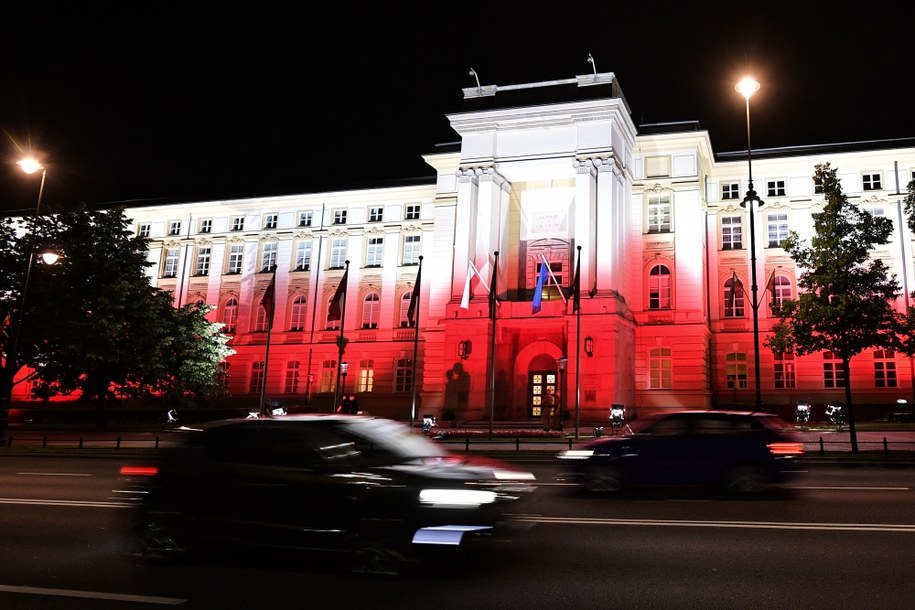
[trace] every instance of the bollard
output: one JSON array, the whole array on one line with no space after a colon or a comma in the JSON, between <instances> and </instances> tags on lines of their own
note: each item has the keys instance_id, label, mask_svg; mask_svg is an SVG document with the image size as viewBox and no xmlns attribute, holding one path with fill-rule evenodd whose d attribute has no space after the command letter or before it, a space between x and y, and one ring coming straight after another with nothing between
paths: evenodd
<instances>
[{"instance_id":1,"label":"bollard","mask_svg":"<svg viewBox=\"0 0 915 610\"><path fill-rule=\"evenodd\" d=\"M888 445L887 438L885 437L883 438L883 442L884 452L887 453L888 451Z\"/></svg>"},{"instance_id":2,"label":"bollard","mask_svg":"<svg viewBox=\"0 0 915 610\"><path fill-rule=\"evenodd\" d=\"M43 436L42 448L47 448L48 444L48 440L46 436L44 438Z\"/></svg>"},{"instance_id":3,"label":"bollard","mask_svg":"<svg viewBox=\"0 0 915 610\"><path fill-rule=\"evenodd\" d=\"M119 435L116 440L116 449L120 449L121 442L121 438Z\"/></svg>"},{"instance_id":4,"label":"bollard","mask_svg":"<svg viewBox=\"0 0 915 610\"><path fill-rule=\"evenodd\" d=\"M83 438L81 435L79 438L79 443L78 448L81 449L83 448Z\"/></svg>"},{"instance_id":5,"label":"bollard","mask_svg":"<svg viewBox=\"0 0 915 610\"><path fill-rule=\"evenodd\" d=\"M520 437L516 437L515 441L516 447L516 452L519 451L520 451Z\"/></svg>"},{"instance_id":6,"label":"bollard","mask_svg":"<svg viewBox=\"0 0 915 610\"><path fill-rule=\"evenodd\" d=\"M819 438L820 452L821 454L824 453L824 440L822 436Z\"/></svg>"},{"instance_id":7,"label":"bollard","mask_svg":"<svg viewBox=\"0 0 915 610\"><path fill-rule=\"evenodd\" d=\"M159 436L158 435L155 439L155 448L158 449L160 440Z\"/></svg>"}]
</instances>

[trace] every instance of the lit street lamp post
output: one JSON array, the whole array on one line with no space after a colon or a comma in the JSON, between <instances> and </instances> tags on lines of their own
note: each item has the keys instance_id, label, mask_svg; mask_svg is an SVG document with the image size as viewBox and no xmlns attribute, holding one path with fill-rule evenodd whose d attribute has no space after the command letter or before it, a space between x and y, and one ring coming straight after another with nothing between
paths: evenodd
<instances>
[{"instance_id":1,"label":"lit street lamp post","mask_svg":"<svg viewBox=\"0 0 915 610\"><path fill-rule=\"evenodd\" d=\"M17 311L15 328L6 352L3 374L4 380L0 402L0 445L5 444L9 421L9 409L14 377L19 357L19 345L32 267L35 259L35 249L30 247ZM32 158L27 158L17 162L24 172L31 175L41 169L41 178L34 216L38 216L40 212L47 171L38 161ZM49 264L55 263L57 259L56 253L48 252L42 253L43 260Z\"/></svg>"},{"instance_id":2,"label":"lit street lamp post","mask_svg":"<svg viewBox=\"0 0 915 610\"><path fill-rule=\"evenodd\" d=\"M560 375L560 389L559 400L556 401L556 429L562 430L562 415L564 410L564 406L566 398L566 389L565 384L566 377L565 373L567 368L568 358L563 356L558 359L558 364Z\"/></svg>"},{"instance_id":3,"label":"lit street lamp post","mask_svg":"<svg viewBox=\"0 0 915 610\"><path fill-rule=\"evenodd\" d=\"M753 330L754 373L755 377L755 399L754 406L756 410L760 410L762 406L760 375L759 321L758 309L759 305L757 295L758 291L757 280L755 230L755 212L753 207L754 201L760 209L764 203L758 198L754 189L752 175L752 157L750 119L750 97L760 88L760 84L752 78L743 78L734 88L745 97L746 105L747 149L748 171L748 191L740 207L746 207L749 214L750 242L751 299Z\"/></svg>"}]
</instances>

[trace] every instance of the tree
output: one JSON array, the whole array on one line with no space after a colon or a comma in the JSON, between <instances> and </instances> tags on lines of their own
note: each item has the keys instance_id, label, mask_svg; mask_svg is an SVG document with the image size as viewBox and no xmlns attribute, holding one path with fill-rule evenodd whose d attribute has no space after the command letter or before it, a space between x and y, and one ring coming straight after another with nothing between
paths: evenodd
<instances>
[{"instance_id":1,"label":"tree","mask_svg":"<svg viewBox=\"0 0 915 610\"><path fill-rule=\"evenodd\" d=\"M201 397L214 391L216 384L205 382L204 377L218 378L220 360L232 353L219 333L220 325L206 321L207 308L196 305L175 310L171 293L152 286L147 275L147 240L134 235L121 207L104 211L83 210L33 218L24 221L26 231L19 239L7 240L0 226L0 274L8 251L22 253L50 245L64 254L56 266L36 265L28 294L19 341L19 358L4 365L4 380L11 380L22 365L30 368L43 387L60 393L78 392L83 401L96 400L100 425L107 421L106 404L114 394L134 396L167 395L189 392ZM11 273L7 284L10 294L18 294L17 276ZM12 387L9 382L1 389L8 400ZM5 302L0 298L0 312Z\"/></svg>"},{"instance_id":2,"label":"tree","mask_svg":"<svg viewBox=\"0 0 915 610\"><path fill-rule=\"evenodd\" d=\"M850 203L843 192L835 171L828 163L815 166L814 181L822 190L825 200L823 211L813 214L814 234L808 248L793 230L782 245L801 271L797 281L799 295L775 308L775 313L780 319L773 329L774 335L767 340L767 345L776 351L793 351L799 355L829 351L841 361L852 451L858 451L849 365L853 357L870 348L899 349L903 347L901 337L905 330L903 316L894 307L901 288L881 260L869 257L873 247L888 243L894 227L890 219L873 215Z\"/></svg>"}]
</instances>

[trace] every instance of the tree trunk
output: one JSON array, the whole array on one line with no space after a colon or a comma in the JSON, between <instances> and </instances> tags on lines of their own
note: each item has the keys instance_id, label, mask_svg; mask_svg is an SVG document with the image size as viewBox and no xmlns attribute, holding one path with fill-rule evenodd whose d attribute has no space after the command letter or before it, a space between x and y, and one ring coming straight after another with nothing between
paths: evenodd
<instances>
[{"instance_id":1,"label":"tree trunk","mask_svg":"<svg viewBox=\"0 0 915 610\"><path fill-rule=\"evenodd\" d=\"M850 376L850 359L843 357L842 365L845 378L845 408L847 411L847 421L849 428L851 446L851 450L854 454L858 452L858 446L854 413L853 409Z\"/></svg>"}]
</instances>

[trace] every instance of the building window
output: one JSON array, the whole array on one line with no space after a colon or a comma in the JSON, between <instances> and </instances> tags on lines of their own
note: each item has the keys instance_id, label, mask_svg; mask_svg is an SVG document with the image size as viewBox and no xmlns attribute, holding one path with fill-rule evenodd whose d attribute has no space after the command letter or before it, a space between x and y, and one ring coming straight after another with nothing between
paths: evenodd
<instances>
[{"instance_id":1,"label":"building window","mask_svg":"<svg viewBox=\"0 0 915 610\"><path fill-rule=\"evenodd\" d=\"M268 312L262 301L258 306L254 332L268 332Z\"/></svg>"},{"instance_id":2,"label":"building window","mask_svg":"<svg viewBox=\"0 0 915 610\"><path fill-rule=\"evenodd\" d=\"M336 360L324 360L322 364L319 391L325 393L336 391L337 369L337 364Z\"/></svg>"},{"instance_id":3,"label":"building window","mask_svg":"<svg viewBox=\"0 0 915 610\"><path fill-rule=\"evenodd\" d=\"M169 227L169 236L176 236L180 235L181 231L181 225L182 225L181 221L171 221Z\"/></svg>"},{"instance_id":4,"label":"building window","mask_svg":"<svg viewBox=\"0 0 915 610\"><path fill-rule=\"evenodd\" d=\"M212 229L212 219L201 219L199 226L199 233L211 233Z\"/></svg>"},{"instance_id":5,"label":"building window","mask_svg":"<svg viewBox=\"0 0 915 610\"><path fill-rule=\"evenodd\" d=\"M360 368L357 385L357 391L361 393L373 392L374 374L374 362L372 359L360 360Z\"/></svg>"},{"instance_id":6,"label":"building window","mask_svg":"<svg viewBox=\"0 0 915 610\"><path fill-rule=\"evenodd\" d=\"M874 350L874 362L875 388L893 388L897 387L897 379L895 357L894 351L888 350Z\"/></svg>"},{"instance_id":7,"label":"building window","mask_svg":"<svg viewBox=\"0 0 915 610\"><path fill-rule=\"evenodd\" d=\"M238 216L232 218L231 227L232 225L232 231L244 231L244 217Z\"/></svg>"},{"instance_id":8,"label":"building window","mask_svg":"<svg viewBox=\"0 0 915 610\"><path fill-rule=\"evenodd\" d=\"M310 264L312 249L312 240L302 240L297 243L296 255L295 270L300 271L310 271Z\"/></svg>"},{"instance_id":9,"label":"building window","mask_svg":"<svg viewBox=\"0 0 915 610\"><path fill-rule=\"evenodd\" d=\"M342 269L345 265L347 253L347 238L343 237L341 238L335 238L331 241L330 264L330 269Z\"/></svg>"},{"instance_id":10,"label":"building window","mask_svg":"<svg viewBox=\"0 0 915 610\"><path fill-rule=\"evenodd\" d=\"M293 331L299 331L303 330L305 326L306 308L306 298L302 295L298 295L293 301L291 312L290 329Z\"/></svg>"},{"instance_id":11,"label":"building window","mask_svg":"<svg viewBox=\"0 0 915 610\"><path fill-rule=\"evenodd\" d=\"M206 276L209 274L211 253L211 249L208 245L203 247L198 247L197 252L195 274L198 276Z\"/></svg>"},{"instance_id":12,"label":"building window","mask_svg":"<svg viewBox=\"0 0 915 610\"><path fill-rule=\"evenodd\" d=\"M278 224L278 214L273 213L265 215L264 228L267 229L276 229Z\"/></svg>"},{"instance_id":13,"label":"building window","mask_svg":"<svg viewBox=\"0 0 915 610\"><path fill-rule=\"evenodd\" d=\"M369 222L381 222L383 219L383 207L371 207L369 213Z\"/></svg>"},{"instance_id":14,"label":"building window","mask_svg":"<svg viewBox=\"0 0 915 610\"><path fill-rule=\"evenodd\" d=\"M396 360L395 364L394 379L394 392L399 393L410 392L412 389L412 360L407 358L401 358Z\"/></svg>"},{"instance_id":15,"label":"building window","mask_svg":"<svg viewBox=\"0 0 915 610\"><path fill-rule=\"evenodd\" d=\"M725 282L724 295L724 301L725 305L724 312L725 318L741 318L745 316L745 293L742 282L734 276Z\"/></svg>"},{"instance_id":16,"label":"building window","mask_svg":"<svg viewBox=\"0 0 915 610\"><path fill-rule=\"evenodd\" d=\"M825 388L845 388L846 382L841 360L831 351L827 351L823 353L823 379Z\"/></svg>"},{"instance_id":17,"label":"building window","mask_svg":"<svg viewBox=\"0 0 915 610\"><path fill-rule=\"evenodd\" d=\"M739 216L727 216L721 218L722 246L722 250L731 250L742 249L742 218Z\"/></svg>"},{"instance_id":18,"label":"building window","mask_svg":"<svg viewBox=\"0 0 915 610\"><path fill-rule=\"evenodd\" d=\"M862 175L862 185L864 191L877 190L882 190L881 179L881 175L878 173L867 173Z\"/></svg>"},{"instance_id":19,"label":"building window","mask_svg":"<svg viewBox=\"0 0 915 610\"><path fill-rule=\"evenodd\" d=\"M179 256L179 248L166 248L163 269L163 277L168 278L173 278L177 276Z\"/></svg>"},{"instance_id":20,"label":"building window","mask_svg":"<svg viewBox=\"0 0 915 610\"><path fill-rule=\"evenodd\" d=\"M399 326L403 328L411 327L415 325L415 319L413 324L411 324L408 315L410 303L412 299L412 291L406 291L401 299L399 317Z\"/></svg>"},{"instance_id":21,"label":"building window","mask_svg":"<svg viewBox=\"0 0 915 610\"><path fill-rule=\"evenodd\" d=\"M670 271L668 267L664 265L656 265L650 269L649 278L649 309L669 309L671 306L671 280Z\"/></svg>"},{"instance_id":22,"label":"building window","mask_svg":"<svg viewBox=\"0 0 915 610\"><path fill-rule=\"evenodd\" d=\"M788 237L788 216L786 212L780 213L771 213L767 215L768 235L768 247L772 248L777 247L781 247L782 242Z\"/></svg>"},{"instance_id":23,"label":"building window","mask_svg":"<svg viewBox=\"0 0 915 610\"><path fill-rule=\"evenodd\" d=\"M150 224L145 223L139 225L138 232L138 236L142 238L149 238L151 228Z\"/></svg>"},{"instance_id":24,"label":"building window","mask_svg":"<svg viewBox=\"0 0 915 610\"><path fill-rule=\"evenodd\" d=\"M775 389L796 389L796 384L794 354L791 352L774 352L774 371Z\"/></svg>"},{"instance_id":25,"label":"building window","mask_svg":"<svg viewBox=\"0 0 915 610\"><path fill-rule=\"evenodd\" d=\"M369 237L366 253L366 267L381 267L383 260L383 237Z\"/></svg>"},{"instance_id":26,"label":"building window","mask_svg":"<svg viewBox=\"0 0 915 610\"><path fill-rule=\"evenodd\" d=\"M300 363L297 361L288 361L286 367L284 388L285 394L294 394L298 392L299 382Z\"/></svg>"},{"instance_id":27,"label":"building window","mask_svg":"<svg viewBox=\"0 0 915 610\"><path fill-rule=\"evenodd\" d=\"M299 213L298 227L309 227L312 225L313 211L303 211Z\"/></svg>"},{"instance_id":28,"label":"building window","mask_svg":"<svg viewBox=\"0 0 915 610\"><path fill-rule=\"evenodd\" d=\"M278 242L267 242L263 244L262 263L261 270L264 272L272 271L277 262L277 256Z\"/></svg>"},{"instance_id":29,"label":"building window","mask_svg":"<svg viewBox=\"0 0 915 610\"><path fill-rule=\"evenodd\" d=\"M264 386L265 376L265 361L257 361L252 363L250 386L250 393L255 394L260 394Z\"/></svg>"},{"instance_id":30,"label":"building window","mask_svg":"<svg viewBox=\"0 0 915 610\"><path fill-rule=\"evenodd\" d=\"M225 304L223 310L222 322L224 325L223 331L227 333L233 333L236 331L236 327L238 314L238 301L234 298L230 298Z\"/></svg>"},{"instance_id":31,"label":"building window","mask_svg":"<svg viewBox=\"0 0 915 610\"><path fill-rule=\"evenodd\" d=\"M739 191L739 183L722 183L722 194L721 196L722 200L732 200L740 198Z\"/></svg>"},{"instance_id":32,"label":"building window","mask_svg":"<svg viewBox=\"0 0 915 610\"><path fill-rule=\"evenodd\" d=\"M380 312L380 298L378 292L370 292L365 298L363 302L362 321L362 328L367 329L377 329Z\"/></svg>"},{"instance_id":33,"label":"building window","mask_svg":"<svg viewBox=\"0 0 915 610\"><path fill-rule=\"evenodd\" d=\"M769 300L772 306L780 306L786 301L792 298L791 282L787 277L773 273L770 280L765 288L771 292Z\"/></svg>"},{"instance_id":34,"label":"building window","mask_svg":"<svg viewBox=\"0 0 915 610\"><path fill-rule=\"evenodd\" d=\"M421 205L417 203L418 204L408 204L405 209L405 220L419 220L420 216Z\"/></svg>"},{"instance_id":35,"label":"building window","mask_svg":"<svg viewBox=\"0 0 915 610\"><path fill-rule=\"evenodd\" d=\"M421 236L417 234L404 236L403 251L403 265L418 265L421 252Z\"/></svg>"},{"instance_id":36,"label":"building window","mask_svg":"<svg viewBox=\"0 0 915 610\"><path fill-rule=\"evenodd\" d=\"M229 248L229 252L227 272L230 274L239 274L242 272L242 268L244 248L244 244L231 244Z\"/></svg>"},{"instance_id":37,"label":"building window","mask_svg":"<svg viewBox=\"0 0 915 610\"><path fill-rule=\"evenodd\" d=\"M651 349L649 353L649 389L672 389L672 354L670 348L657 347Z\"/></svg>"},{"instance_id":38,"label":"building window","mask_svg":"<svg viewBox=\"0 0 915 610\"><path fill-rule=\"evenodd\" d=\"M865 206L861 209L867 212L876 218L877 217L885 217L885 209L881 206Z\"/></svg>"},{"instance_id":39,"label":"building window","mask_svg":"<svg viewBox=\"0 0 915 610\"><path fill-rule=\"evenodd\" d=\"M728 353L726 356L726 374L727 382L726 384L728 389L748 389L747 365L746 361L747 357L745 353Z\"/></svg>"},{"instance_id":40,"label":"building window","mask_svg":"<svg viewBox=\"0 0 915 610\"><path fill-rule=\"evenodd\" d=\"M671 232L671 208L669 195L654 195L649 197L647 213L649 233Z\"/></svg>"},{"instance_id":41,"label":"building window","mask_svg":"<svg viewBox=\"0 0 915 610\"><path fill-rule=\"evenodd\" d=\"M767 196L772 197L782 197L786 195L785 186L785 180L777 179L767 181Z\"/></svg>"},{"instance_id":42,"label":"building window","mask_svg":"<svg viewBox=\"0 0 915 610\"><path fill-rule=\"evenodd\" d=\"M334 217L333 224L338 225L346 224L347 218L347 210L334 210Z\"/></svg>"}]
</instances>

